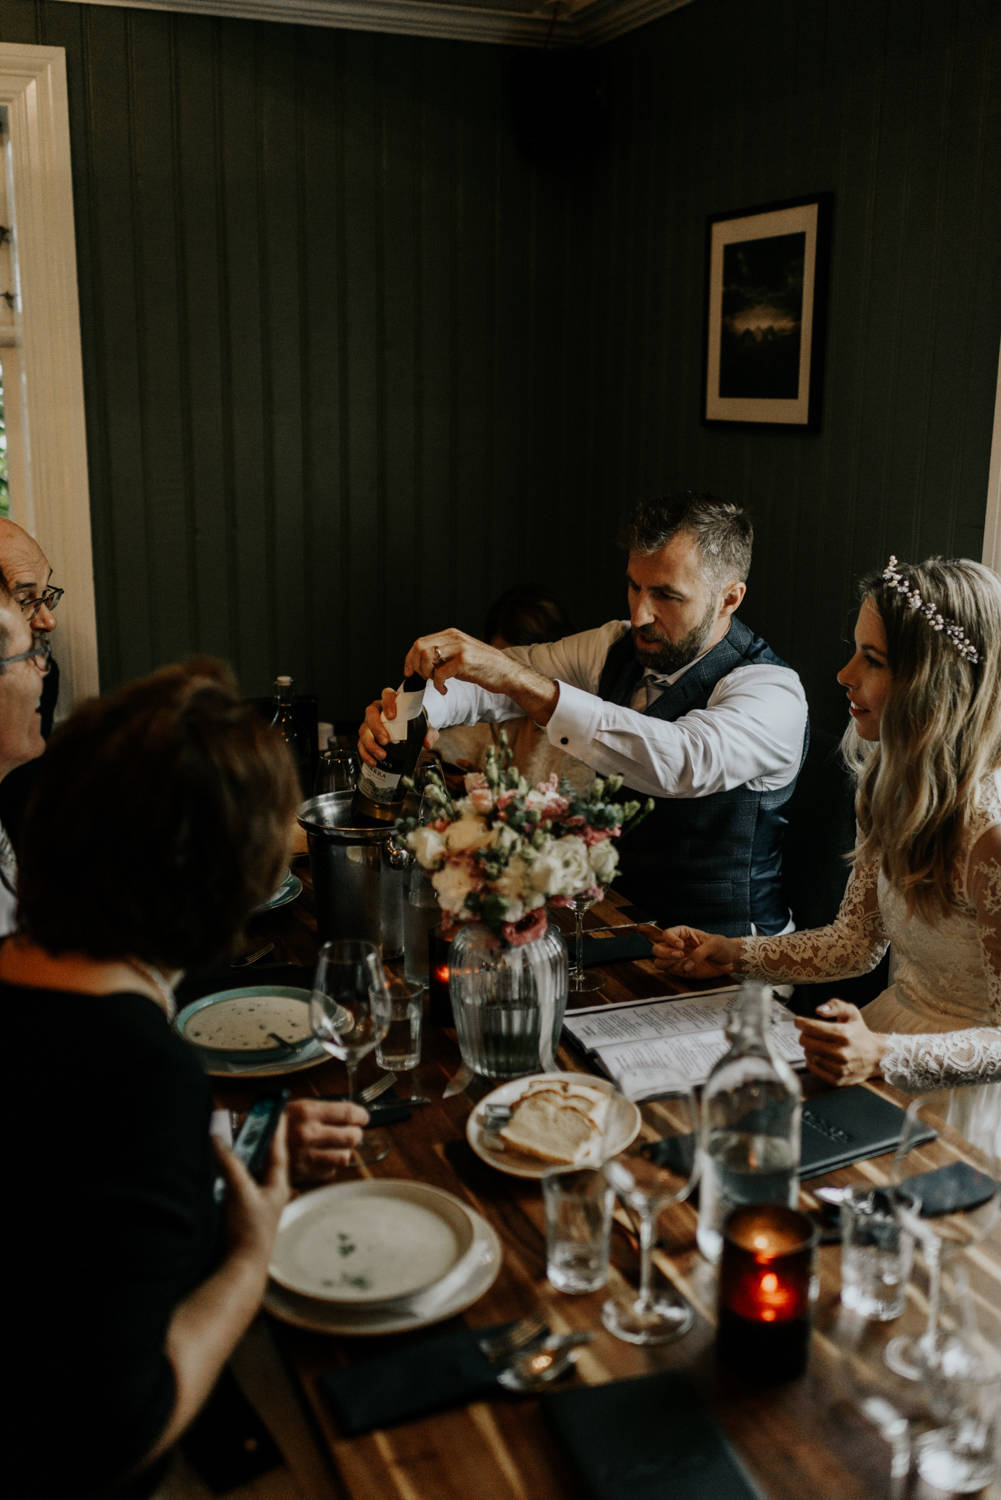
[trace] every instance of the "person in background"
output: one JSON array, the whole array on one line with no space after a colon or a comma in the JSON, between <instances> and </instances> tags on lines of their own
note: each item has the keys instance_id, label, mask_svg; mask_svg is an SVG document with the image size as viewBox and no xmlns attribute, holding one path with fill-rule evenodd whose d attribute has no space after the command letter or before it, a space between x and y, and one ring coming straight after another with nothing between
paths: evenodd
<instances>
[{"instance_id":1,"label":"person in background","mask_svg":"<svg viewBox=\"0 0 1001 1500\"><path fill-rule=\"evenodd\" d=\"M404 670L430 678L436 691L424 695L429 724L434 728L527 716L544 727L550 744L582 760L601 775L623 775L622 799L655 797L655 810L621 841L617 890L662 922L703 924L732 935L791 930L791 915L781 887L782 809L792 794L805 751L808 714L799 676L734 615L744 599L754 533L746 511L717 497L690 492L652 501L633 514L619 539L628 550L627 585L631 620L617 620L553 643L498 651L452 628L423 636L412 645ZM384 757L388 736L380 715L395 716L395 693L389 688L368 710L359 735L359 753L372 765Z\"/></svg>"},{"instance_id":2,"label":"person in background","mask_svg":"<svg viewBox=\"0 0 1001 1500\"><path fill-rule=\"evenodd\" d=\"M47 636L34 634L28 616L0 584L0 783L19 767L27 764L42 755L46 745L42 735L41 702L50 660ZM14 848L5 828L0 822L0 938L14 929L16 917L18 869Z\"/></svg>"},{"instance_id":3,"label":"person in background","mask_svg":"<svg viewBox=\"0 0 1001 1500\"><path fill-rule=\"evenodd\" d=\"M7 1351L17 1376L8 1399L8 1466L19 1470L12 1490L20 1497L146 1497L158 1483L170 1448L201 1406L260 1304L279 1217L289 1195L284 1123L278 1131L264 1181L253 1181L231 1152L210 1142L211 1088L194 1054L172 1030L173 984L182 970L228 957L248 915L272 892L287 858L289 825L299 796L287 747L240 697L224 668L205 660L169 668L80 708L52 738L26 818L19 881L19 931L0 944L0 997L8 1023L39 1042L44 1072L23 1066L10 1073L9 1116L24 1127L7 1162L11 1204L22 1230L13 1239ZM221 1208L213 1188L221 1172L227 1186Z\"/></svg>"},{"instance_id":4,"label":"person in background","mask_svg":"<svg viewBox=\"0 0 1001 1500\"><path fill-rule=\"evenodd\" d=\"M830 927L770 938L733 938L679 926L665 932L654 950L656 964L665 971L694 979L744 973L770 981L803 983L852 977L872 970L891 943L896 963L893 985L860 1012L837 999L819 1008L819 1020L798 1020L809 1067L828 1082L845 1085L876 1074L913 1093L967 1084L939 1102L948 1120L972 1140L1001 1136L1001 979L1001 579L976 561L930 559L918 565L899 565L893 556L885 570L863 581L853 657L837 676L848 695L850 720L842 748L857 780L858 840L850 879L837 919Z\"/></svg>"},{"instance_id":5,"label":"person in background","mask_svg":"<svg viewBox=\"0 0 1001 1500\"><path fill-rule=\"evenodd\" d=\"M51 583L51 567L36 541L17 524L5 518L0 518L0 585L30 630L38 636L48 636L56 627L55 610L64 591ZM36 774L35 757L42 753L40 748L28 760L19 762L4 773L0 793L0 937L12 928L16 879L15 846L19 835L20 823ZM43 745L51 731L59 690L59 672L57 664L50 656L43 681L39 711L39 726Z\"/></svg>"},{"instance_id":6,"label":"person in background","mask_svg":"<svg viewBox=\"0 0 1001 1500\"><path fill-rule=\"evenodd\" d=\"M595 775L587 765L550 744L544 730L524 716L501 724L487 723L442 730L434 747L443 762L447 781L451 765L463 773L483 769L488 748L500 748L501 734L505 732L515 766L533 785L548 779L553 772L568 779L576 787L586 786ZM488 608L483 638L497 650L555 642L573 631L569 616L550 592L533 583L511 587Z\"/></svg>"}]
</instances>

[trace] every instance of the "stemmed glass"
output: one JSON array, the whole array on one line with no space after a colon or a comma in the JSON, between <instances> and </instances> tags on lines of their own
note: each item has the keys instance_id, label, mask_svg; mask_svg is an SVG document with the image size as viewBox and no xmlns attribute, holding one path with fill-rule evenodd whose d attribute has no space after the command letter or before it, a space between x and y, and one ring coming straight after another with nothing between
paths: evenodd
<instances>
[{"instance_id":1,"label":"stemmed glass","mask_svg":"<svg viewBox=\"0 0 1001 1500\"><path fill-rule=\"evenodd\" d=\"M355 1075L358 1062L376 1047L389 1031L391 1007L383 968L376 945L360 940L327 941L320 949L311 998L311 1024L313 1035L328 1053L345 1062L348 1081L347 1099L353 1103L355 1096ZM365 1131L355 1153L356 1161L370 1163L383 1159L389 1152L389 1142L383 1131Z\"/></svg>"},{"instance_id":2,"label":"stemmed glass","mask_svg":"<svg viewBox=\"0 0 1001 1500\"><path fill-rule=\"evenodd\" d=\"M638 1296L615 1296L604 1303L601 1316L605 1327L616 1336L631 1343L645 1345L668 1343L686 1333L693 1323L692 1309L670 1289L652 1290L652 1255L659 1215L667 1206L684 1201L694 1188L698 1174L697 1135L699 1115L694 1089L681 1089L639 1106L642 1122L639 1133L631 1145L604 1164L606 1178L624 1204L636 1213L640 1226L641 1273Z\"/></svg>"},{"instance_id":3,"label":"stemmed glass","mask_svg":"<svg viewBox=\"0 0 1001 1500\"><path fill-rule=\"evenodd\" d=\"M917 1097L910 1105L891 1172L897 1208L902 1223L911 1231L922 1251L929 1273L927 1327L920 1337L897 1336L886 1346L886 1363L895 1373L917 1380L936 1367L938 1360L942 1269L964 1251L984 1238L1001 1216L1001 1160L991 1126L986 1127L982 1141L959 1141L960 1160L936 1175L934 1160L926 1150L928 1130L941 1127L940 1096ZM951 1212L936 1212L936 1193L950 1183L964 1191L970 1206Z\"/></svg>"},{"instance_id":4,"label":"stemmed glass","mask_svg":"<svg viewBox=\"0 0 1001 1500\"><path fill-rule=\"evenodd\" d=\"M568 993L579 994L594 992L604 988L605 980L599 974L586 972L583 965L583 914L605 897L606 888L598 888L597 894L576 896L567 901L567 906L574 913L575 923L575 952L574 963L570 966L568 980Z\"/></svg>"}]
</instances>

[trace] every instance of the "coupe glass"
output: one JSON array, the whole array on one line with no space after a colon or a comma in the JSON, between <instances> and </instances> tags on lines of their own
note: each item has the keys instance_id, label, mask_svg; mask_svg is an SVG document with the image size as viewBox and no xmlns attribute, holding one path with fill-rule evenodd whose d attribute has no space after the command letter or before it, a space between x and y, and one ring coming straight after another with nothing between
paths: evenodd
<instances>
[{"instance_id":1,"label":"coupe glass","mask_svg":"<svg viewBox=\"0 0 1001 1500\"><path fill-rule=\"evenodd\" d=\"M950 1167L939 1169L944 1174L963 1173L962 1187L972 1190L970 1207L953 1212L924 1215L934 1208L936 1161L927 1143L921 1144L920 1135L941 1127L941 1096L930 1095L916 1098L909 1107L890 1177L897 1192L897 1208L902 1222L913 1234L929 1270L927 1327L920 1337L901 1336L892 1340L886 1348L886 1364L897 1373L918 1380L938 1366L943 1333L939 1325L942 1270L956 1257L984 1238L1001 1216L1001 1160L993 1131L988 1126L981 1140L958 1142L959 1160Z\"/></svg>"},{"instance_id":2,"label":"coupe glass","mask_svg":"<svg viewBox=\"0 0 1001 1500\"><path fill-rule=\"evenodd\" d=\"M666 1207L685 1200L694 1188L698 1173L696 1144L699 1118L695 1091L687 1088L639 1105L642 1122L640 1131L630 1146L604 1163L605 1176L625 1206L638 1216L641 1257L640 1289L637 1296L621 1295L608 1299L602 1309L602 1322L611 1333L628 1342L641 1345L664 1344L684 1335L693 1323L692 1309L669 1288L652 1289L652 1252L656 1237L658 1217Z\"/></svg>"},{"instance_id":3,"label":"coupe glass","mask_svg":"<svg viewBox=\"0 0 1001 1500\"><path fill-rule=\"evenodd\" d=\"M567 902L568 908L574 913L575 923L575 946L574 961L569 970L568 994L581 994L594 992L604 988L605 981L600 975L585 971L583 964L583 914L605 896L606 890L602 887L596 895L574 897Z\"/></svg>"},{"instance_id":4,"label":"coupe glass","mask_svg":"<svg viewBox=\"0 0 1001 1500\"><path fill-rule=\"evenodd\" d=\"M376 945L360 940L327 941L320 949L311 998L311 1023L313 1034L327 1052L346 1064L348 1083L347 1099L353 1102L355 1095L355 1074L358 1062L376 1047L389 1031L391 1008L385 975ZM355 1153L356 1160L365 1163L379 1161L389 1153L389 1140L382 1131L365 1131Z\"/></svg>"}]
</instances>

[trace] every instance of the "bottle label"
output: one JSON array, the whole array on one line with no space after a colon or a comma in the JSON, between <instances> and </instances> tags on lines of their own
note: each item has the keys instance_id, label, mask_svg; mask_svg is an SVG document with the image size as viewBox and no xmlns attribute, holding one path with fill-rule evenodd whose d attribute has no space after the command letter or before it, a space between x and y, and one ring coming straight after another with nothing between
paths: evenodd
<instances>
[{"instance_id":1,"label":"bottle label","mask_svg":"<svg viewBox=\"0 0 1001 1500\"><path fill-rule=\"evenodd\" d=\"M359 778L358 786L360 791L374 802L388 804L398 799L396 795L403 773L388 771L381 768L363 765Z\"/></svg>"}]
</instances>

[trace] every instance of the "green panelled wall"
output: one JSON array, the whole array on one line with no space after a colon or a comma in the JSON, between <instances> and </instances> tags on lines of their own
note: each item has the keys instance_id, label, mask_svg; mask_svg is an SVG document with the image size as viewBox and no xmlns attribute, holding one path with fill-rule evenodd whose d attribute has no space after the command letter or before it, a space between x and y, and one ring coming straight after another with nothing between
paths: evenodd
<instances>
[{"instance_id":1,"label":"green panelled wall","mask_svg":"<svg viewBox=\"0 0 1001 1500\"><path fill-rule=\"evenodd\" d=\"M607 379L595 393L605 433L595 491L609 505L659 486L700 486L750 502L758 521L756 556L743 616L802 674L816 721L839 732L845 721L844 694L833 681L850 633L855 578L895 553L904 558L938 553L981 557L1001 321L1001 9L990 0L699 0L611 47L617 120L614 149L601 175L595 214L607 224L602 320ZM705 215L826 189L835 193L827 378L821 434L707 428L699 425Z\"/></svg>"},{"instance_id":2,"label":"green panelled wall","mask_svg":"<svg viewBox=\"0 0 1001 1500\"><path fill-rule=\"evenodd\" d=\"M533 577L557 589L583 627L622 608L622 559L610 543L616 511L659 487L709 487L751 503L760 535L745 615L803 674L818 720L839 728L843 701L832 683L856 572L897 553L980 553L1001 314L997 8L980 0L700 0L608 46L611 144L591 169L560 176L528 167L513 145L500 47L34 0L0 0L0 39L67 48L102 682L107 686L197 649L229 657L252 693L283 669L320 694L323 717L350 717L398 668L417 631L453 622L478 631L486 603L507 584ZM699 425L704 215L820 189L837 195L823 433L719 432Z\"/></svg>"}]
</instances>

